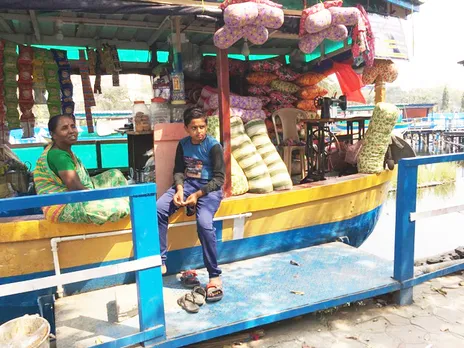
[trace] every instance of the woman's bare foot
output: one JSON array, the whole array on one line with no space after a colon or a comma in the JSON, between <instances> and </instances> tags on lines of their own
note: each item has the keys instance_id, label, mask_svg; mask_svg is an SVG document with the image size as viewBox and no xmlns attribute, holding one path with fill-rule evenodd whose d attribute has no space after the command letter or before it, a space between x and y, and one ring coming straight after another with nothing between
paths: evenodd
<instances>
[{"instance_id":1,"label":"woman's bare foot","mask_svg":"<svg viewBox=\"0 0 464 348\"><path fill-rule=\"evenodd\" d=\"M162 275L165 275L167 273L167 269L166 265L163 264L161 267Z\"/></svg>"}]
</instances>

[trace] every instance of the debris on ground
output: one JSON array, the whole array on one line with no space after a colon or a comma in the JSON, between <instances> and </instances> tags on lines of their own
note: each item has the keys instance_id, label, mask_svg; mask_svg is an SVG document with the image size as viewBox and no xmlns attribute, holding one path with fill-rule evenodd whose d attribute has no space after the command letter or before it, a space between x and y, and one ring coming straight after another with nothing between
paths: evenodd
<instances>
[{"instance_id":1,"label":"debris on ground","mask_svg":"<svg viewBox=\"0 0 464 348\"><path fill-rule=\"evenodd\" d=\"M433 291L437 292L442 295L445 296L447 295L447 292L442 288L444 287L439 288L436 288L432 286L431 289Z\"/></svg>"},{"instance_id":2,"label":"debris on ground","mask_svg":"<svg viewBox=\"0 0 464 348\"><path fill-rule=\"evenodd\" d=\"M301 265L297 262L293 260L290 260L290 264L295 266L299 266Z\"/></svg>"},{"instance_id":3,"label":"debris on ground","mask_svg":"<svg viewBox=\"0 0 464 348\"><path fill-rule=\"evenodd\" d=\"M297 295L304 295L305 293L303 291L299 291L291 290L290 292Z\"/></svg>"}]
</instances>

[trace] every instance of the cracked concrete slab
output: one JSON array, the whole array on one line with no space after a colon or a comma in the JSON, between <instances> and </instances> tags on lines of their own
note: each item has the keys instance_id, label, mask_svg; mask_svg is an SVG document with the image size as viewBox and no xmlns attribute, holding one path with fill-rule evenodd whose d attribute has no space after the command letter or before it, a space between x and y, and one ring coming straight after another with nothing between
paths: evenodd
<instances>
[{"instance_id":1,"label":"cracked concrete slab","mask_svg":"<svg viewBox=\"0 0 464 348\"><path fill-rule=\"evenodd\" d=\"M263 327L265 334L262 340L240 344L241 348L261 347L270 348L384 348L439 348L464 347L464 286L460 286L464 280L464 276L460 274L439 278L414 287L414 303L409 306L400 307L393 304L383 305L384 301L369 300L363 301L362 305L353 304L326 311L311 314L295 319L291 319ZM443 289L443 294L434 289Z\"/></svg>"}]
</instances>

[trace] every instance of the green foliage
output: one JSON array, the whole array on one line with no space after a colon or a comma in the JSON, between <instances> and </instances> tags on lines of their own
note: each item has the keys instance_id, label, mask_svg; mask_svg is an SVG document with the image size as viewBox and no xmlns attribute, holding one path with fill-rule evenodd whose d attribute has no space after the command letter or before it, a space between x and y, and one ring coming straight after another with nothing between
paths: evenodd
<instances>
[{"instance_id":1,"label":"green foliage","mask_svg":"<svg viewBox=\"0 0 464 348\"><path fill-rule=\"evenodd\" d=\"M447 88L445 85L445 89L444 87L442 98L441 111L447 111L449 110L449 106L450 100L449 93Z\"/></svg>"}]
</instances>

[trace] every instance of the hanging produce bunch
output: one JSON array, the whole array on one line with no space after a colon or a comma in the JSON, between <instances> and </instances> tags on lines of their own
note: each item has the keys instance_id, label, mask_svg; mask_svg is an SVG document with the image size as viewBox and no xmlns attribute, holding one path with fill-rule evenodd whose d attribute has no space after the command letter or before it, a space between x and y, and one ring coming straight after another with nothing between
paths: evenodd
<instances>
[{"instance_id":1,"label":"hanging produce bunch","mask_svg":"<svg viewBox=\"0 0 464 348\"><path fill-rule=\"evenodd\" d=\"M235 0L223 2L221 7L224 11L224 20L225 24L222 28L218 29L214 35L214 42L215 46L221 49L227 49L242 38L246 39L257 45L262 45L267 41L269 33L267 29L278 29L284 24L284 13L282 9L282 5L266 0L245 1Z\"/></svg>"}]
</instances>

